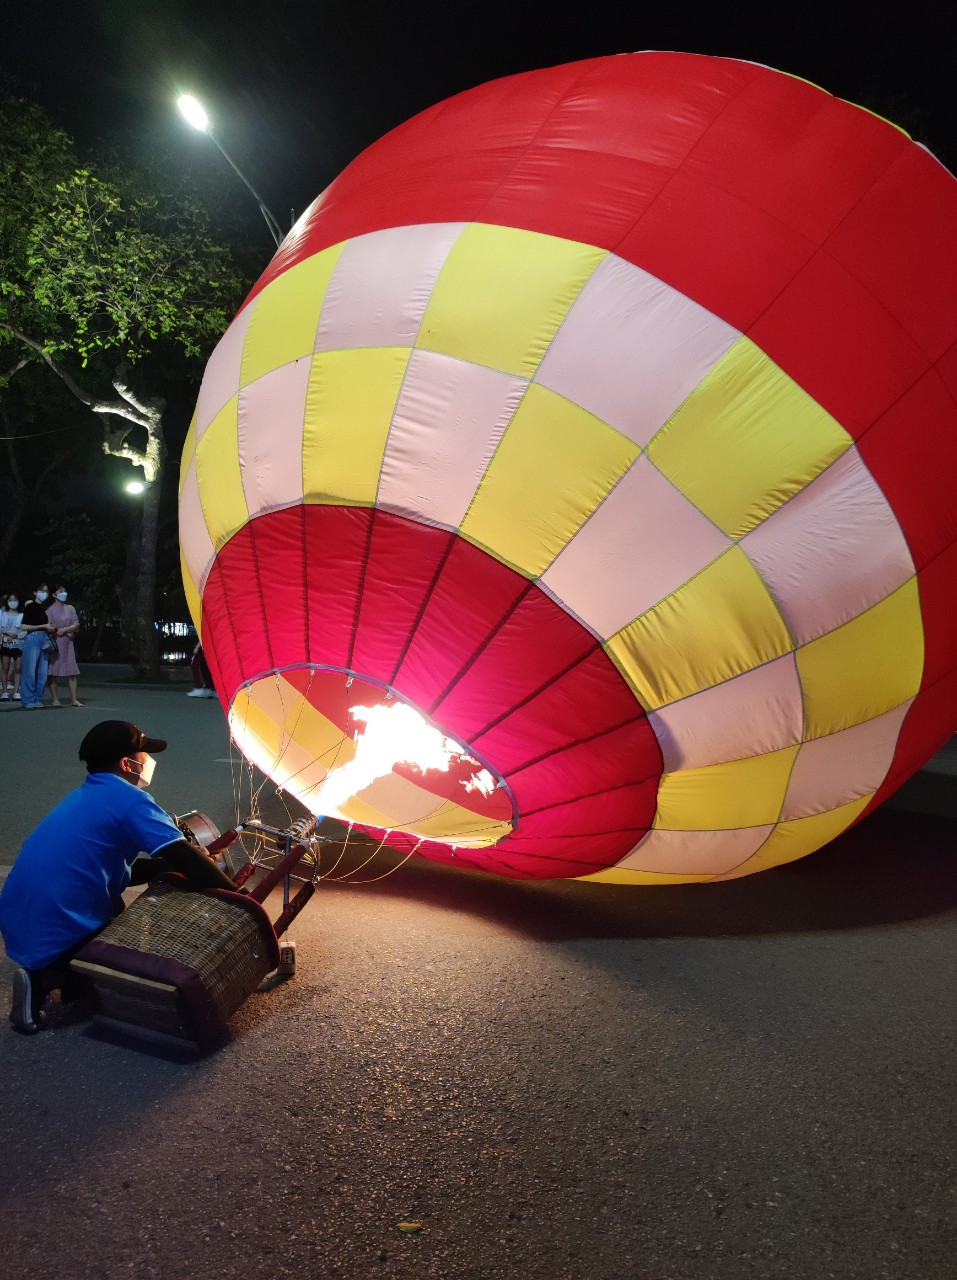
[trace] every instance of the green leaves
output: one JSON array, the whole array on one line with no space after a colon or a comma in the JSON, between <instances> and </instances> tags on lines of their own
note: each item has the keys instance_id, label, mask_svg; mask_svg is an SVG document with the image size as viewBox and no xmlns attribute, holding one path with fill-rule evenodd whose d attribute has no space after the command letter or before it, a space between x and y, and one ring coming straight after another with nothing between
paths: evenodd
<instances>
[{"instance_id":1,"label":"green leaves","mask_svg":"<svg viewBox=\"0 0 957 1280\"><path fill-rule=\"evenodd\" d=\"M39 108L20 100L0 99L0 315L37 340L50 355L74 355L83 368L105 356L140 362L160 348L177 349L190 360L204 359L224 329L227 309L238 304L246 285L229 249L212 234L208 212L184 176L112 162L98 166L80 163L69 137L55 129Z\"/></svg>"}]
</instances>

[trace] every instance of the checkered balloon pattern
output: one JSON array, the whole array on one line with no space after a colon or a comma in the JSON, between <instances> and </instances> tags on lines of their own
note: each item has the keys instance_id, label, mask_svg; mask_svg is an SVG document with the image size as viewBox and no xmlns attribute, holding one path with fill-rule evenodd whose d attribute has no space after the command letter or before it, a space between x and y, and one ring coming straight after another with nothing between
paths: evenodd
<instances>
[{"instance_id":1,"label":"checkered balloon pattern","mask_svg":"<svg viewBox=\"0 0 957 1280\"><path fill-rule=\"evenodd\" d=\"M694 55L642 53L576 63L487 83L424 112L369 148L314 202L280 248L210 359L181 465L181 533L185 590L237 745L279 785L317 812L324 783L356 753L358 706L411 706L460 750L444 771L400 761L338 805L337 814L423 856L512 876L653 884L732 879L817 851L892 793L957 727L957 181L899 128L806 82L754 64ZM480 766L492 785L469 785Z\"/></svg>"}]
</instances>

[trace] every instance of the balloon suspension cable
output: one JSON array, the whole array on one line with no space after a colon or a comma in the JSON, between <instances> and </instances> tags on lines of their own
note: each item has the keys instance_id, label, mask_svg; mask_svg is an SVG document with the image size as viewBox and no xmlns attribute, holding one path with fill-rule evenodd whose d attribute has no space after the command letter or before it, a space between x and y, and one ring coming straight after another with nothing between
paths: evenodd
<instances>
[{"instance_id":1,"label":"balloon suspension cable","mask_svg":"<svg viewBox=\"0 0 957 1280\"><path fill-rule=\"evenodd\" d=\"M343 859L348 848L349 842L354 830L354 825L348 822L346 836L341 851L330 869L319 877L324 880L330 878Z\"/></svg>"},{"instance_id":2,"label":"balloon suspension cable","mask_svg":"<svg viewBox=\"0 0 957 1280\"><path fill-rule=\"evenodd\" d=\"M417 851L423 841L421 838L411 850L396 864L381 874L373 877L357 881L351 881L352 884L364 886L375 883L384 879L398 871ZM362 867L358 867L356 872L362 869ZM340 879L345 880L347 876ZM367 865L364 862L362 866Z\"/></svg>"}]
</instances>

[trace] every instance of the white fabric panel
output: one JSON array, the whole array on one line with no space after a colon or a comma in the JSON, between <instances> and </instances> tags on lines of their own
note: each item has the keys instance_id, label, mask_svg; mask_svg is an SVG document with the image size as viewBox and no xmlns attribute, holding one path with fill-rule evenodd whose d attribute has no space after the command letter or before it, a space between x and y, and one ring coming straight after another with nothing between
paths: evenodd
<instances>
[{"instance_id":1,"label":"white fabric panel","mask_svg":"<svg viewBox=\"0 0 957 1280\"><path fill-rule=\"evenodd\" d=\"M452 529L460 524L507 425L515 411L527 385L526 380L440 354L415 349L411 356L391 427L380 476L377 506Z\"/></svg>"},{"instance_id":2,"label":"white fabric panel","mask_svg":"<svg viewBox=\"0 0 957 1280\"><path fill-rule=\"evenodd\" d=\"M543 586L605 640L670 594L729 547L732 541L703 515L642 455L610 493L542 576Z\"/></svg>"},{"instance_id":3,"label":"white fabric panel","mask_svg":"<svg viewBox=\"0 0 957 1280\"><path fill-rule=\"evenodd\" d=\"M650 830L632 851L616 865L616 869L623 869L674 874L719 874L735 867L755 853L773 829L772 825L729 830L682 831Z\"/></svg>"},{"instance_id":4,"label":"white fabric panel","mask_svg":"<svg viewBox=\"0 0 957 1280\"><path fill-rule=\"evenodd\" d=\"M740 332L663 282L611 254L596 269L578 296L539 367L535 380L587 409L643 446L651 439L702 379L740 337Z\"/></svg>"},{"instance_id":5,"label":"white fabric panel","mask_svg":"<svg viewBox=\"0 0 957 1280\"><path fill-rule=\"evenodd\" d=\"M302 455L303 427L311 359L303 358L272 370L241 390L238 405L238 444L241 475L250 519L263 512L302 502L303 488Z\"/></svg>"},{"instance_id":6,"label":"white fabric panel","mask_svg":"<svg viewBox=\"0 0 957 1280\"><path fill-rule=\"evenodd\" d=\"M849 449L831 466L741 540L741 546L766 582L798 644L807 643L847 622L893 592L914 574L913 562L895 515L855 448Z\"/></svg>"},{"instance_id":7,"label":"white fabric panel","mask_svg":"<svg viewBox=\"0 0 957 1280\"><path fill-rule=\"evenodd\" d=\"M436 279L451 248L466 224L460 222L391 228L360 236L348 242L337 262L325 295L318 325L316 351L324 351L372 346L412 347Z\"/></svg>"},{"instance_id":8,"label":"white fabric panel","mask_svg":"<svg viewBox=\"0 0 957 1280\"><path fill-rule=\"evenodd\" d=\"M236 317L216 347L206 367L197 403L195 437L198 444L207 427L227 402L239 391L242 354L249 321L254 307L249 303Z\"/></svg>"},{"instance_id":9,"label":"white fabric panel","mask_svg":"<svg viewBox=\"0 0 957 1280\"><path fill-rule=\"evenodd\" d=\"M201 595L215 556L215 552L206 523L199 494L195 454L183 481L179 512L180 540L184 558L198 591Z\"/></svg>"},{"instance_id":10,"label":"white fabric panel","mask_svg":"<svg viewBox=\"0 0 957 1280\"><path fill-rule=\"evenodd\" d=\"M668 773L766 754L801 742L803 729L803 701L794 655L789 654L747 673L650 713L648 717L662 751L663 771Z\"/></svg>"},{"instance_id":11,"label":"white fabric panel","mask_svg":"<svg viewBox=\"0 0 957 1280\"><path fill-rule=\"evenodd\" d=\"M912 703L912 699L891 711L864 723L806 743L801 747L793 768L780 820L787 821L831 810L873 793L883 783L892 762L901 725Z\"/></svg>"}]
</instances>

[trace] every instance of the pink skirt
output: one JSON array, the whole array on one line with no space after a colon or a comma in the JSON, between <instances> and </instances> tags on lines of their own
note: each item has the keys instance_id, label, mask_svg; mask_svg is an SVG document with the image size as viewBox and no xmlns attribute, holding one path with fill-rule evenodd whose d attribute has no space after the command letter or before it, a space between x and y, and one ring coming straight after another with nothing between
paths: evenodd
<instances>
[{"instance_id":1,"label":"pink skirt","mask_svg":"<svg viewBox=\"0 0 957 1280\"><path fill-rule=\"evenodd\" d=\"M58 677L79 676L80 670L75 659L75 645L72 637L57 637L56 641L58 649L58 656L48 664L48 675Z\"/></svg>"}]
</instances>

